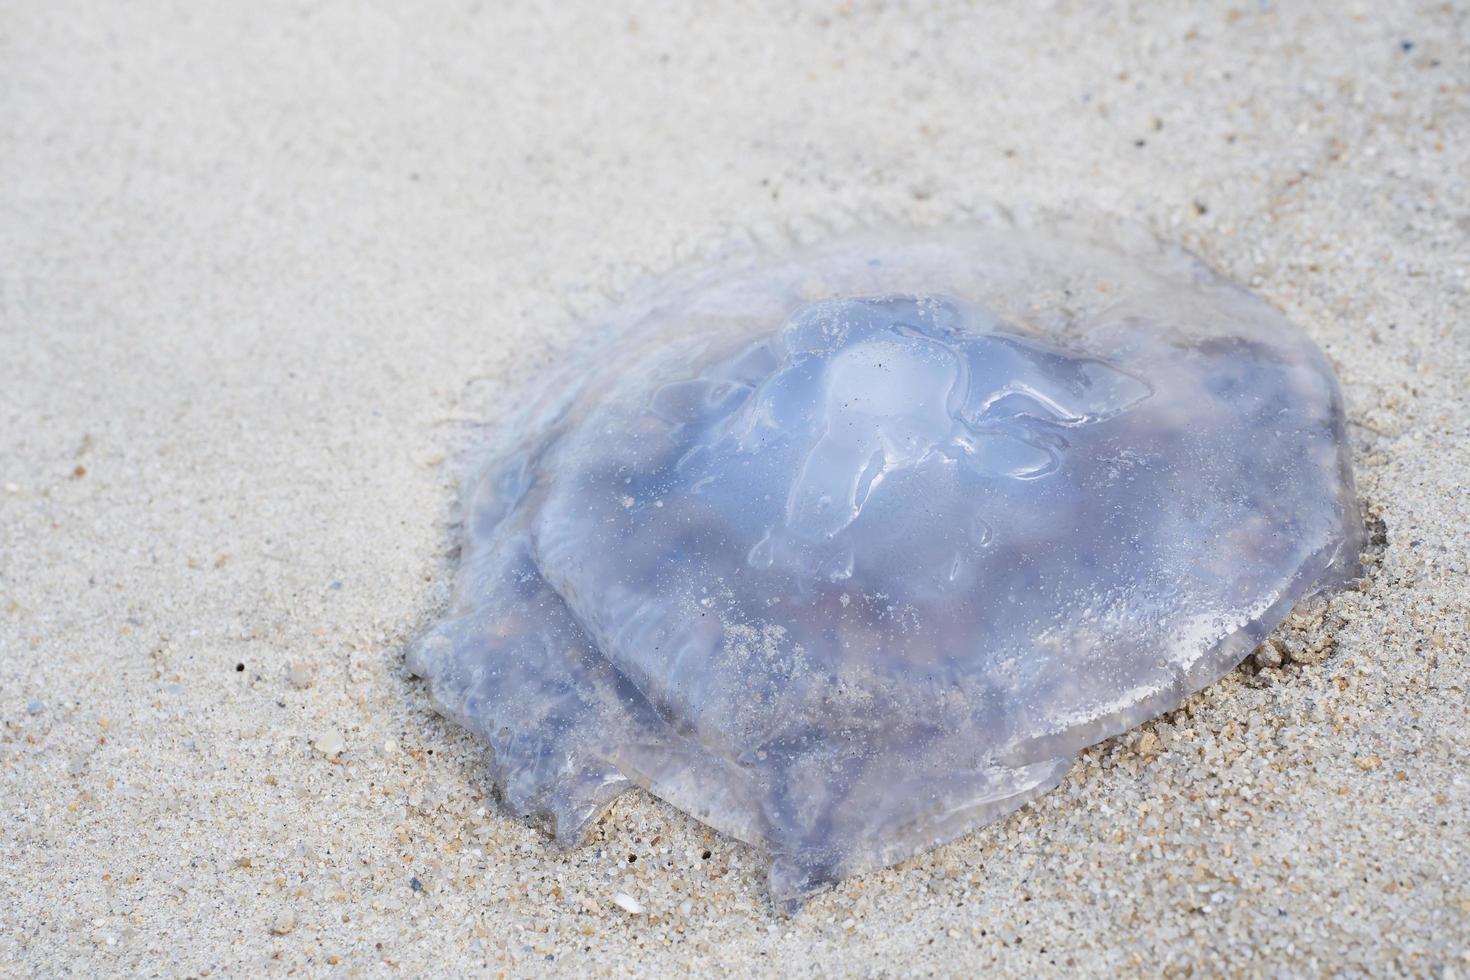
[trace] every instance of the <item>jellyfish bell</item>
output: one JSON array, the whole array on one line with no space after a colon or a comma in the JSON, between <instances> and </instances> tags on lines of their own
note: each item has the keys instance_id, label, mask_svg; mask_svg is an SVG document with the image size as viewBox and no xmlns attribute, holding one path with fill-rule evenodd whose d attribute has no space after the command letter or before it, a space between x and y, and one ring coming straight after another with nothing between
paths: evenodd
<instances>
[{"instance_id":1,"label":"jellyfish bell","mask_svg":"<svg viewBox=\"0 0 1470 980\"><path fill-rule=\"evenodd\" d=\"M1337 384L1321 351L1271 307L1182 252L1136 235L1079 234L1074 222L1050 219L914 231L874 230L670 275L607 316L600 341L567 358L543 408L504 425L469 479L461 561L452 608L409 652L439 709L488 740L492 774L509 807L574 842L605 802L635 784L770 855L772 895L789 906L840 877L895 862L995 819L1055 785L1080 749L1169 709L1240 661L1303 599L1354 577L1361 534Z\"/></svg>"}]
</instances>

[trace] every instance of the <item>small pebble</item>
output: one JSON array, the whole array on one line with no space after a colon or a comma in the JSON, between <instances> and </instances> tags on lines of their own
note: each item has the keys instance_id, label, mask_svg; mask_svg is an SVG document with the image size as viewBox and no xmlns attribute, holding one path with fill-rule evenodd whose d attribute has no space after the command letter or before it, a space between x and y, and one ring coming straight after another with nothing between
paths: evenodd
<instances>
[{"instance_id":1,"label":"small pebble","mask_svg":"<svg viewBox=\"0 0 1470 980\"><path fill-rule=\"evenodd\" d=\"M278 915L273 922L271 928L272 933L278 935L285 935L290 933L295 928L295 917L294 912L287 910Z\"/></svg>"},{"instance_id":2,"label":"small pebble","mask_svg":"<svg viewBox=\"0 0 1470 980\"><path fill-rule=\"evenodd\" d=\"M304 689L309 687L314 683L317 673L317 664L305 661L292 661L287 667L287 676L291 685L298 689Z\"/></svg>"},{"instance_id":3,"label":"small pebble","mask_svg":"<svg viewBox=\"0 0 1470 980\"><path fill-rule=\"evenodd\" d=\"M1145 732L1139 739L1137 747L1138 753L1146 758L1151 759L1158 756L1163 750L1162 740L1152 732Z\"/></svg>"},{"instance_id":4,"label":"small pebble","mask_svg":"<svg viewBox=\"0 0 1470 980\"><path fill-rule=\"evenodd\" d=\"M625 893L619 892L613 896L613 903L626 912L631 915L641 915L644 911L644 906L631 896Z\"/></svg>"},{"instance_id":5,"label":"small pebble","mask_svg":"<svg viewBox=\"0 0 1470 980\"><path fill-rule=\"evenodd\" d=\"M315 748L320 752L329 757L335 757L344 751L346 746L343 736L335 730L328 730L317 737L314 743Z\"/></svg>"},{"instance_id":6,"label":"small pebble","mask_svg":"<svg viewBox=\"0 0 1470 980\"><path fill-rule=\"evenodd\" d=\"M32 699L27 704L26 710L28 714L33 716L42 713L45 709L45 703L39 699Z\"/></svg>"}]
</instances>

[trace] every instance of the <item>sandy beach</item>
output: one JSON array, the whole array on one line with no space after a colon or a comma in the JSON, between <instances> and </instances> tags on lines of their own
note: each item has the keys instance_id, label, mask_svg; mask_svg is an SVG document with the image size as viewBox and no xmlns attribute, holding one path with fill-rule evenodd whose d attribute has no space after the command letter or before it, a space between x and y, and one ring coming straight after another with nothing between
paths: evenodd
<instances>
[{"instance_id":1,"label":"sandy beach","mask_svg":"<svg viewBox=\"0 0 1470 980\"><path fill-rule=\"evenodd\" d=\"M881 4L78 3L19 0L0 10L0 864L0 973L8 975L794 975L1157 974L1470 976L1470 6L1459 3ZM1334 597L1311 662L1241 668L1166 717L1087 751L1061 787L1006 819L897 867L847 880L788 919L769 904L762 857L639 791L614 803L583 848L565 851L496 807L478 742L438 716L403 664L403 646L445 603L453 567L451 455L474 421L474 397L521 381L587 339L580 326L642 274L674 268L720 238L840 214L939 224L977 201L1088 209L1143 224L1273 301L1329 354L1346 395L1359 493L1379 537L1364 587Z\"/></svg>"}]
</instances>

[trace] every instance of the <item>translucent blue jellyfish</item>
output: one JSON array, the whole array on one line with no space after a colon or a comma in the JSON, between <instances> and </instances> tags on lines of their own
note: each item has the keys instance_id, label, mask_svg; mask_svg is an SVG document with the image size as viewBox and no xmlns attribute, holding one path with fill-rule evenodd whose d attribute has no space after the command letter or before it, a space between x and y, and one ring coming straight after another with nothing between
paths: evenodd
<instances>
[{"instance_id":1,"label":"translucent blue jellyfish","mask_svg":"<svg viewBox=\"0 0 1470 980\"><path fill-rule=\"evenodd\" d=\"M462 560L452 607L410 650L410 668L428 680L436 706L490 743L492 775L511 811L543 821L560 841L575 842L605 803L634 784L769 854L772 897L789 908L823 885L940 844L1019 807L1059 782L1080 749L1166 711L1243 660L1300 600L1355 577L1361 536L1339 391L1324 355L1269 305L1180 252L1136 233L1102 233L1059 220L995 220L933 231L847 233L823 243L717 261L658 280L588 329L598 340L564 367L537 408L500 428L465 490Z\"/></svg>"}]
</instances>

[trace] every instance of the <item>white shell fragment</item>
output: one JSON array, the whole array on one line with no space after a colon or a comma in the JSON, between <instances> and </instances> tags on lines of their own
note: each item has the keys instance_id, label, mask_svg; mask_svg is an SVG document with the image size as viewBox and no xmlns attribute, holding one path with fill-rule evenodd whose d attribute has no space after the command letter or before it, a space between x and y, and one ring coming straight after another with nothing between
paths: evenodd
<instances>
[{"instance_id":1,"label":"white shell fragment","mask_svg":"<svg viewBox=\"0 0 1470 980\"><path fill-rule=\"evenodd\" d=\"M613 901L615 905L630 915L640 915L645 911L643 905L631 896L622 892L618 892L613 897Z\"/></svg>"},{"instance_id":2,"label":"white shell fragment","mask_svg":"<svg viewBox=\"0 0 1470 980\"><path fill-rule=\"evenodd\" d=\"M1266 303L1148 236L1093 232L1059 220L999 221L921 232L861 232L783 255L746 255L664 278L614 310L597 327L598 342L544 386L546 402L506 429L466 487L462 565L451 610L412 647L410 668L428 680L437 706L490 743L493 775L507 805L573 843L607 800L636 783L716 828L768 851L772 895L788 907L841 876L898 861L1001 816L1057 784L1080 749L1170 709L1246 657L1301 599L1354 577L1361 535L1337 385L1322 352Z\"/></svg>"}]
</instances>

